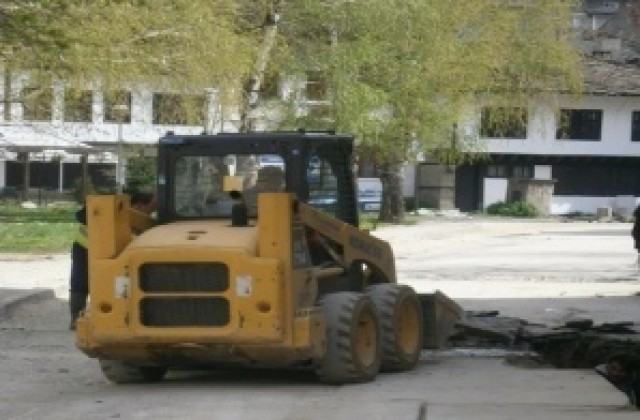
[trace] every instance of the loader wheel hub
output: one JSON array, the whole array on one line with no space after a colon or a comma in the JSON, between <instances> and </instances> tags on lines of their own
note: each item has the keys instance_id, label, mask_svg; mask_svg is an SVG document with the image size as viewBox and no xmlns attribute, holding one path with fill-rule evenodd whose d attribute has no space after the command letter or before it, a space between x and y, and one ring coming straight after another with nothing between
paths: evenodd
<instances>
[{"instance_id":1,"label":"loader wheel hub","mask_svg":"<svg viewBox=\"0 0 640 420\"><path fill-rule=\"evenodd\" d=\"M398 332L398 344L406 354L412 354L419 345L420 333L420 323L419 319L420 315L418 309L411 299L407 299L399 310L396 327Z\"/></svg>"},{"instance_id":2,"label":"loader wheel hub","mask_svg":"<svg viewBox=\"0 0 640 420\"><path fill-rule=\"evenodd\" d=\"M367 310L362 313L360 318L358 321L358 326L355 345L357 353L361 362L365 366L370 366L376 360L377 348L377 330L375 318L371 310Z\"/></svg>"}]
</instances>

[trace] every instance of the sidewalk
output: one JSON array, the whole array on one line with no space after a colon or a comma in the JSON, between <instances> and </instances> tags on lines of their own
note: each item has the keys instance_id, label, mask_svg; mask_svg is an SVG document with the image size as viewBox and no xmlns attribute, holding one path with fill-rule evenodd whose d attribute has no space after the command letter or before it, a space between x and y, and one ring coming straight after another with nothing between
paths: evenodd
<instances>
[{"instance_id":1,"label":"sidewalk","mask_svg":"<svg viewBox=\"0 0 640 420\"><path fill-rule=\"evenodd\" d=\"M27 303L31 303L54 298L55 296L53 290L44 288L22 289L18 289L0 288L0 320L9 317L19 306Z\"/></svg>"},{"instance_id":2,"label":"sidewalk","mask_svg":"<svg viewBox=\"0 0 640 420\"><path fill-rule=\"evenodd\" d=\"M4 289L10 289L27 290L31 289L44 288L52 290L57 298L68 299L69 280L70 270L70 256L67 252L63 254L29 255L27 254L0 254L0 292Z\"/></svg>"}]
</instances>

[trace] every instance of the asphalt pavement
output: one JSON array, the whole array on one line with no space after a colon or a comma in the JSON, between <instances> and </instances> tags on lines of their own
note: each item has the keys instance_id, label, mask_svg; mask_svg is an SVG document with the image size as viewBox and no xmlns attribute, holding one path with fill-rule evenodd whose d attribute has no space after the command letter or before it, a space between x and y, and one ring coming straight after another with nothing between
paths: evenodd
<instances>
[{"instance_id":1,"label":"asphalt pavement","mask_svg":"<svg viewBox=\"0 0 640 420\"><path fill-rule=\"evenodd\" d=\"M10 317L15 310L21 305L40 301L48 299L53 299L55 295L53 290L45 288L21 289L4 288L0 287L0 319Z\"/></svg>"},{"instance_id":2,"label":"asphalt pavement","mask_svg":"<svg viewBox=\"0 0 640 420\"><path fill-rule=\"evenodd\" d=\"M565 370L508 363L504 356L478 353L424 352L417 370L399 374L384 374L371 384L331 387L316 383L313 378L266 376L170 374L167 381L151 386L121 387L110 384L101 375L95 363L73 348L73 334L66 329L68 315L65 306L69 261L66 255L23 260L0 258L0 357L5 367L0 372L0 419L126 418L259 419L380 419L514 420L637 419L639 413L628 406L626 397L591 370ZM393 227L379 232L394 247L400 279L422 291L440 289L468 309L497 309L510 316L560 322L578 317L593 317L596 321L637 320L640 300L635 254L629 243L627 224L494 223L469 219L465 221L429 221L416 226ZM55 311L39 314L38 307L51 307L45 302L55 302ZM47 323L30 330L29 322L39 323L38 317L48 317ZM20 318L29 307L29 317Z\"/></svg>"}]
</instances>

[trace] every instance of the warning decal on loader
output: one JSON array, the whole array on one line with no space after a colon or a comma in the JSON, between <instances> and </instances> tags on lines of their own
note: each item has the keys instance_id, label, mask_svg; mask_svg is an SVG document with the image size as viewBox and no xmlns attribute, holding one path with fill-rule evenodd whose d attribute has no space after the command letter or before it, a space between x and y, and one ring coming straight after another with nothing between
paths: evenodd
<instances>
[{"instance_id":1,"label":"warning decal on loader","mask_svg":"<svg viewBox=\"0 0 640 420\"><path fill-rule=\"evenodd\" d=\"M236 292L237 296L242 297L248 297L252 295L252 276L236 276Z\"/></svg>"}]
</instances>

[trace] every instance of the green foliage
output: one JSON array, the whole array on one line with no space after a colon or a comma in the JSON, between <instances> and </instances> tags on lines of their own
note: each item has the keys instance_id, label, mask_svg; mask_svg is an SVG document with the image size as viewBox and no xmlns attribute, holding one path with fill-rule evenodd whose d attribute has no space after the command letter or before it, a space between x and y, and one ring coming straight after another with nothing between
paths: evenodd
<instances>
[{"instance_id":1,"label":"green foliage","mask_svg":"<svg viewBox=\"0 0 640 420\"><path fill-rule=\"evenodd\" d=\"M360 214L359 226L360 224L360 229L372 231L376 229L378 224L378 216L370 213Z\"/></svg>"},{"instance_id":2,"label":"green foliage","mask_svg":"<svg viewBox=\"0 0 640 420\"><path fill-rule=\"evenodd\" d=\"M251 71L259 40L258 32L246 25L246 17L242 15L237 0L164 0L144 1L130 0L118 1L102 0L80 1L58 0L41 0L27 1L10 0L0 3L2 22L0 31L3 41L0 57L7 72L21 73L27 71L29 76L28 85L47 86L55 79L63 81L68 88L100 88L105 91L122 89L139 84L156 91L203 94L205 88L217 88L221 92L234 92ZM225 99L230 96L224 94L219 97Z\"/></svg>"},{"instance_id":3,"label":"green foliage","mask_svg":"<svg viewBox=\"0 0 640 420\"><path fill-rule=\"evenodd\" d=\"M140 84L153 90L198 95L190 110L163 110L195 117L205 88L217 88L215 94L223 103L222 118L240 108L241 128L252 126L244 121L250 113L251 79L260 79L265 73L296 74L302 77L310 70L323 75L327 96L321 116L304 117L307 124L354 133L367 159L389 167L388 173L395 172L385 195L393 193L397 200L385 200L395 209L402 209L399 172L403 163L429 151L453 164L482 150L477 135L457 128L454 123L476 117L474 107L490 105L528 108L533 97L537 102L551 102L555 92L576 92L580 90L579 57L566 32L575 0L524 1L515 5L510 1L388 0L350 1L320 0L124 0L120 1L10 0L0 3L2 47L0 55L7 72L30 71L29 85L48 86L52 79L63 80L70 87L98 86L105 91ZM281 17L276 37L269 18L276 9ZM301 104L294 93L291 103ZM276 68L265 69L268 62ZM289 122L295 127L302 121Z\"/></svg>"},{"instance_id":4,"label":"green foliage","mask_svg":"<svg viewBox=\"0 0 640 420\"><path fill-rule=\"evenodd\" d=\"M575 1L553 0L538 2L520 2L473 0L453 2L446 0L373 0L367 1L289 0L284 11L283 30L300 67L324 73L328 90L329 117L316 122L319 127L357 134L360 152L367 160L376 162L389 173L389 188L384 195L388 198L401 189L401 177L397 176L402 164L428 152L452 164L477 156L484 149L477 134L455 124L479 118L479 108L487 104L525 109L533 102L542 102L553 106L556 92L578 92L581 87L578 53L566 33ZM495 121L513 125L513 117L506 115ZM392 208L401 209L401 203L395 203Z\"/></svg>"},{"instance_id":5,"label":"green foliage","mask_svg":"<svg viewBox=\"0 0 640 420\"><path fill-rule=\"evenodd\" d=\"M402 160L409 159L416 153L435 148L450 148L452 125L468 116L468 106L475 98L491 102L508 102L510 106L527 105L533 96L539 97L553 87L574 90L578 88L577 52L557 34L566 28L570 11L565 1L530 2L524 7L512 8L502 3L477 0L454 2L439 0L429 2L374 0L369 2L344 2L332 9L339 39L323 57L328 61L326 67L335 88L334 103L338 130L359 133L361 140L383 161L400 152ZM458 133L458 142L466 141L462 133Z\"/></svg>"},{"instance_id":6,"label":"green foliage","mask_svg":"<svg viewBox=\"0 0 640 420\"><path fill-rule=\"evenodd\" d=\"M154 158L140 156L138 157L129 158L127 164L126 184L129 190L136 191L146 190L147 191L154 191L156 184L156 159Z\"/></svg>"},{"instance_id":7,"label":"green foliage","mask_svg":"<svg viewBox=\"0 0 640 420\"><path fill-rule=\"evenodd\" d=\"M529 203L522 201L516 201L511 203L499 202L494 203L487 207L487 213L491 215L509 216L514 217L533 218L539 216L539 213L536 207Z\"/></svg>"},{"instance_id":8,"label":"green foliage","mask_svg":"<svg viewBox=\"0 0 640 420\"><path fill-rule=\"evenodd\" d=\"M78 205L69 205L58 207L29 209L25 209L17 205L4 205L0 207L0 221L4 223L27 223L31 222L52 223L62 223L73 222L75 219L75 213L78 209Z\"/></svg>"},{"instance_id":9,"label":"green foliage","mask_svg":"<svg viewBox=\"0 0 640 420\"><path fill-rule=\"evenodd\" d=\"M80 204L84 203L86 195L93 194L97 191L96 190L90 178L87 176L86 183L87 181L86 191L84 187L83 182L81 177L75 179L72 185L72 195L75 201Z\"/></svg>"},{"instance_id":10,"label":"green foliage","mask_svg":"<svg viewBox=\"0 0 640 420\"><path fill-rule=\"evenodd\" d=\"M379 218L379 216L374 213L360 213L360 229L372 231L389 225L389 223L381 221ZM425 217L414 215L409 215L399 224L409 226L418 224Z\"/></svg>"}]
</instances>

